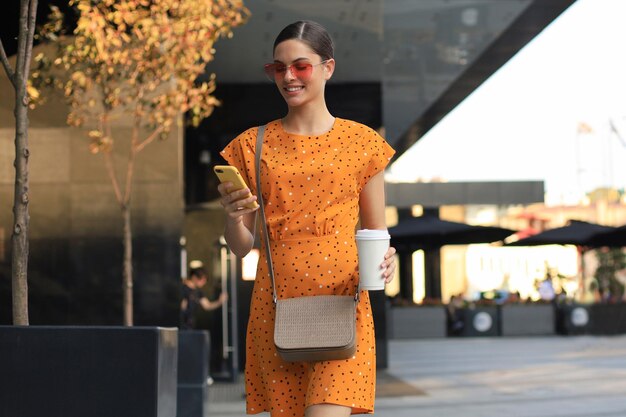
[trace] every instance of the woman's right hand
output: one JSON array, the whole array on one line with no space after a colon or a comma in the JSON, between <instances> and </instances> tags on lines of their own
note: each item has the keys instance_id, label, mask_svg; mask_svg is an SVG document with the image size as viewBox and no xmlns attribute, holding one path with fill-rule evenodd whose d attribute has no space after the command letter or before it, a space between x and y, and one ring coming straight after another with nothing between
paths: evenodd
<instances>
[{"instance_id":1,"label":"woman's right hand","mask_svg":"<svg viewBox=\"0 0 626 417\"><path fill-rule=\"evenodd\" d=\"M230 188L234 185L230 182L225 182L218 185L218 190L221 196L220 202L227 214L227 219L233 223L241 223L244 215L255 211L259 208L250 208L244 207L248 204L256 201L258 197L252 195L251 191L247 188L230 192Z\"/></svg>"}]
</instances>

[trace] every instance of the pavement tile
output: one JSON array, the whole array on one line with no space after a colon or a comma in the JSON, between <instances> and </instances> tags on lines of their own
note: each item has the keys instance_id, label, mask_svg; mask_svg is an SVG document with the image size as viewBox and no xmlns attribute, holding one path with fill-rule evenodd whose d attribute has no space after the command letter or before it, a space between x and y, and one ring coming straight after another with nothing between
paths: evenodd
<instances>
[{"instance_id":1,"label":"pavement tile","mask_svg":"<svg viewBox=\"0 0 626 417\"><path fill-rule=\"evenodd\" d=\"M589 336L514 338L460 338L409 340L392 340L389 344L389 368L379 374L375 415L382 417L444 417L461 415L467 417L626 417L626 336L595 337ZM207 417L244 417L243 378L236 384L218 383L211 387L211 403Z\"/></svg>"}]
</instances>

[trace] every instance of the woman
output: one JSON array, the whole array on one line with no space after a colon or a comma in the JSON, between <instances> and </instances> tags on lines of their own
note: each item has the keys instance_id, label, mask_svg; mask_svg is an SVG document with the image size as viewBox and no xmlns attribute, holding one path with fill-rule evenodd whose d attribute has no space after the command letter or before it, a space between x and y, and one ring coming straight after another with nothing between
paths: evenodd
<instances>
[{"instance_id":1,"label":"woman","mask_svg":"<svg viewBox=\"0 0 626 417\"><path fill-rule=\"evenodd\" d=\"M315 22L301 21L289 25L280 32L274 44L274 62L265 66L266 73L274 80L288 107L288 113L283 119L270 122L265 131L262 154L261 186L266 211L278 298L287 298L305 295L354 294L358 285L357 253L354 236L358 220L363 229L386 229L383 170L394 152L376 132L366 126L332 116L325 103L324 89L335 68L332 40L324 28ZM246 348L246 389L247 413L254 414L269 410L272 416L336 417L360 413L374 413L375 343L370 301L366 290L362 292L357 311L357 352L352 359L311 363L286 363L277 354L273 343L274 307L264 251L262 250L252 297ZM228 163L237 167L252 190L229 191L229 183L218 186L227 217L224 238L237 256L245 256L252 247L255 210L243 207L256 199L255 147L257 128L251 128L236 138L221 153ZM381 278L388 282L393 278L395 249L390 248L381 263Z\"/></svg>"}]
</instances>

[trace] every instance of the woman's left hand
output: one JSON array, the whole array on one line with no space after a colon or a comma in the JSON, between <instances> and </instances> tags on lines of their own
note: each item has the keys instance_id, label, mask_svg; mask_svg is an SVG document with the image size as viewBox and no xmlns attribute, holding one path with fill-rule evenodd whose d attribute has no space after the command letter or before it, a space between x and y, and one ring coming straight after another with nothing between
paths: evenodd
<instances>
[{"instance_id":1,"label":"woman's left hand","mask_svg":"<svg viewBox=\"0 0 626 417\"><path fill-rule=\"evenodd\" d=\"M382 276L384 279L386 284L390 283L393 279L395 275L396 264L394 254L395 256L396 251L394 247L389 247L385 255L385 261L381 264L381 268L384 270Z\"/></svg>"}]
</instances>

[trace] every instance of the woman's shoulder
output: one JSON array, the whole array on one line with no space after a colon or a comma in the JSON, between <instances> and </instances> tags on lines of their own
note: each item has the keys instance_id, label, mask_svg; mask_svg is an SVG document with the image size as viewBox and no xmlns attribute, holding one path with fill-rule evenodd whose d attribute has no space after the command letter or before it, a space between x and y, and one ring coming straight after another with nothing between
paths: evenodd
<instances>
[{"instance_id":1,"label":"woman's shoulder","mask_svg":"<svg viewBox=\"0 0 626 417\"><path fill-rule=\"evenodd\" d=\"M260 126L252 126L239 134L231 140L225 148L221 151L222 155L237 150L244 150L248 152L253 152L256 148L257 138ZM273 121L265 125L266 131L265 135L271 134L274 129L275 131L275 125L278 121Z\"/></svg>"},{"instance_id":2,"label":"woman's shoulder","mask_svg":"<svg viewBox=\"0 0 626 417\"><path fill-rule=\"evenodd\" d=\"M340 128L337 132L341 135L347 135L352 146L362 147L362 148L366 149L367 154L373 155L378 153L386 155L393 155L393 149L382 135L378 131L367 125L354 121L346 119L342 119L339 124Z\"/></svg>"},{"instance_id":3,"label":"woman's shoulder","mask_svg":"<svg viewBox=\"0 0 626 417\"><path fill-rule=\"evenodd\" d=\"M245 141L249 141L251 140L256 141L257 135L262 126L266 132L273 132L277 127L279 125L280 119L278 119L269 122L263 125L253 126L247 129L238 135L235 139Z\"/></svg>"},{"instance_id":4,"label":"woman's shoulder","mask_svg":"<svg viewBox=\"0 0 626 417\"><path fill-rule=\"evenodd\" d=\"M348 119L337 118L338 125L341 131L350 130L355 131L361 135L374 136L380 136L380 134L374 129L369 126L359 122Z\"/></svg>"},{"instance_id":5,"label":"woman's shoulder","mask_svg":"<svg viewBox=\"0 0 626 417\"><path fill-rule=\"evenodd\" d=\"M239 134L234 140L242 142L246 142L250 140L252 138L256 137L257 132L259 127L257 126L252 126L254 127L250 127Z\"/></svg>"}]
</instances>

